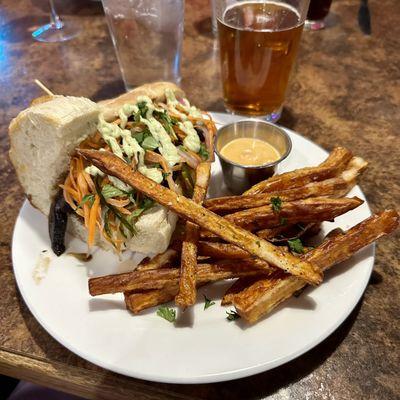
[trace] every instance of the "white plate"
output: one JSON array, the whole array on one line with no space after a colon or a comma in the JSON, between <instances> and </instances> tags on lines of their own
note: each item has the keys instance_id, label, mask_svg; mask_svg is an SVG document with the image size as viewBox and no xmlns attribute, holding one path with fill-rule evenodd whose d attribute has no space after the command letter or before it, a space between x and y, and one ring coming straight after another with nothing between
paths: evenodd
<instances>
[{"instance_id":1,"label":"white plate","mask_svg":"<svg viewBox=\"0 0 400 400\"><path fill-rule=\"evenodd\" d=\"M364 249L347 262L335 267L326 274L325 282L317 288L309 288L298 298L293 298L282 305L268 317L253 326L249 327L241 322L228 322L225 311L218 303L204 311L202 293L215 300L228 285L223 283L199 289L199 301L193 308L180 315L176 324L172 324L157 316L153 308L135 317L124 309L123 296L119 294L90 298L87 289L88 274L101 274L115 272L115 266L120 262L114 255L97 250L92 261L83 266L73 257L64 255L58 258L52 255L47 274L40 284L35 283L32 276L35 264L42 251L50 248L46 218L25 202L17 220L13 238L12 251L14 271L19 289L27 305L40 324L58 341L73 352L95 364L118 373L147 380L172 383L199 383L216 382L244 377L276 367L297 357L318 344L337 328L351 312L361 297L373 268L374 256L373 246ZM325 151L300 135L288 130L293 143L293 152L282 166L281 170L289 170L299 167L318 164L328 155ZM358 208L336 219L335 223L324 223L325 232L337 227L347 229L370 215L369 206L365 203ZM219 162L215 162L210 193L216 195L224 192ZM232 122L236 117L215 113L214 117L218 123ZM69 249L82 250L86 247L79 240L71 239ZM356 186L351 194L366 200L360 189Z\"/></svg>"}]
</instances>

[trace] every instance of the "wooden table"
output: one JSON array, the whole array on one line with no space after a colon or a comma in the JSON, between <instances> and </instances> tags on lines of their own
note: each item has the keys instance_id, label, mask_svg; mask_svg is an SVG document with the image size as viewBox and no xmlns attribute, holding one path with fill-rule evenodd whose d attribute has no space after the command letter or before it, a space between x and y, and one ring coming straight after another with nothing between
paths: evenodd
<instances>
[{"instance_id":1,"label":"wooden table","mask_svg":"<svg viewBox=\"0 0 400 400\"><path fill-rule=\"evenodd\" d=\"M78 38L62 44L35 43L29 36L33 28L47 21L48 4L47 0L3 0L0 9L0 233L0 278L1 286L0 313L0 373L53 387L89 398L112 399L173 399L188 398L211 399L394 399L400 396L398 385L399 307L399 280L397 267L400 256L398 233L390 239L382 240L377 247L375 271L363 298L347 320L323 343L299 358L274 370L252 377L236 381L209 385L177 385L159 384L127 378L99 368L77 357L52 339L38 324L27 309L16 289L12 269L10 248L13 226L24 197L7 156L8 145L7 128L9 121L35 97L42 94L32 81L38 77L56 93L86 96L96 100L117 95L124 89L100 3L76 1L59 8L61 13L80 22L83 30ZM399 161L400 99L400 52L398 48L400 4L397 0L371 0L372 36L362 34L357 24L358 0L336 0L333 5L328 29L320 32L304 32L299 60L281 123L300 132L327 149L339 144L350 148L371 162L369 169L360 182L373 210L398 206L400 198L400 165ZM209 110L223 110L220 88L216 46L210 31L208 0L186 0L186 26L183 63L183 86L194 103Z\"/></svg>"}]
</instances>

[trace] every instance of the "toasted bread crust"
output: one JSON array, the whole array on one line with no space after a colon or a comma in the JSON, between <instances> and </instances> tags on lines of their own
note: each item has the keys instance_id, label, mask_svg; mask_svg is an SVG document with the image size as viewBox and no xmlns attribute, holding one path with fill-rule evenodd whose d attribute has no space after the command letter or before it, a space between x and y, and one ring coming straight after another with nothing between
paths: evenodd
<instances>
[{"instance_id":1,"label":"toasted bread crust","mask_svg":"<svg viewBox=\"0 0 400 400\"><path fill-rule=\"evenodd\" d=\"M108 121L115 119L118 115L119 110L125 103L135 103L139 96L147 96L154 100L165 101L165 89L172 89L177 95L184 96L185 94L178 86L170 82L155 82L153 83L145 84L134 89L115 98L98 102L105 119Z\"/></svg>"}]
</instances>

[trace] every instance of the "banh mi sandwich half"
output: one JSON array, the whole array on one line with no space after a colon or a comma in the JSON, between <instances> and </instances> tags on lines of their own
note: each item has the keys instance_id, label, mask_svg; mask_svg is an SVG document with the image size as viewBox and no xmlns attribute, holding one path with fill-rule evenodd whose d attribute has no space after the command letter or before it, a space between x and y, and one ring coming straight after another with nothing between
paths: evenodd
<instances>
[{"instance_id":1,"label":"banh mi sandwich half","mask_svg":"<svg viewBox=\"0 0 400 400\"><path fill-rule=\"evenodd\" d=\"M49 231L54 252L59 255L65 250L64 243L65 230L87 242L89 248L95 245L112 250L118 253L126 249L143 253L154 254L165 251L168 246L177 221L177 215L152 201L114 177L108 176L76 154L76 149L94 149L112 152L150 179L186 196L191 197L195 180L195 168L203 160L213 160L213 139L216 129L210 116L189 103L182 90L172 83L158 82L139 87L114 99L101 102L97 104L86 98L62 96L48 96L37 100L12 121L9 128L10 140L10 158L16 170L18 178L31 204L49 217Z\"/></svg>"}]
</instances>

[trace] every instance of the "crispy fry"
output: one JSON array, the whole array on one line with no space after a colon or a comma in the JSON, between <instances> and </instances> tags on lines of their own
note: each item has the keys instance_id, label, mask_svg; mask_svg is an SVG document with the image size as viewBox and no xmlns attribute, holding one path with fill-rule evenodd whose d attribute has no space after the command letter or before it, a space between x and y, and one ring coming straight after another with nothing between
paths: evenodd
<instances>
[{"instance_id":1,"label":"crispy fry","mask_svg":"<svg viewBox=\"0 0 400 400\"><path fill-rule=\"evenodd\" d=\"M256 231L257 236L264 239L271 239L283 234L292 229L294 224L303 223L307 225L332 220L336 217L360 205L362 201L356 198L333 199L327 198L312 198L292 202L282 203L282 210L278 213L274 213L270 205L260 207L241 211L231 214L225 215L224 218L232 221L236 225L249 230ZM216 236L211 232L203 230L200 233L200 238L209 241L216 241Z\"/></svg>"},{"instance_id":2,"label":"crispy fry","mask_svg":"<svg viewBox=\"0 0 400 400\"><path fill-rule=\"evenodd\" d=\"M339 232L327 238L322 245L307 253L304 257L310 260L322 270L325 270L349 258L360 249L368 245L381 237L391 233L399 226L399 216L397 212L393 210L387 210L365 220L342 234ZM299 279L279 271L267 279L261 279L241 292L233 296L232 302L236 308L237 312L245 319L250 322L255 322L268 313L279 304L291 296L297 291L303 288L306 285Z\"/></svg>"},{"instance_id":3,"label":"crispy fry","mask_svg":"<svg viewBox=\"0 0 400 400\"><path fill-rule=\"evenodd\" d=\"M180 272L179 268L163 268L155 270L139 271L134 271L126 273L103 276L89 279L89 293L93 296L104 294L132 291L141 291L153 289L161 289L167 286L178 284L179 280ZM276 271L276 268L270 267L268 264L261 260L248 259L233 263L232 260L225 260L217 262L213 264L199 264L197 269L196 280L197 283L203 283L207 281L213 281L238 277L243 276L260 275L264 274L268 275Z\"/></svg>"},{"instance_id":4,"label":"crispy fry","mask_svg":"<svg viewBox=\"0 0 400 400\"><path fill-rule=\"evenodd\" d=\"M306 224L298 223L298 224L286 226L285 225L286 229L282 229L282 227L271 228L262 230L257 232L257 235L269 239L272 243L276 243L285 242L288 240L292 239L300 238L304 236L313 236L317 234L320 230L321 223L310 223Z\"/></svg>"},{"instance_id":5,"label":"crispy fry","mask_svg":"<svg viewBox=\"0 0 400 400\"><path fill-rule=\"evenodd\" d=\"M254 276L252 277L246 277L238 278L228 289L225 293L221 301L221 305L224 306L231 304L233 297L237 294L241 292L248 287L253 284L260 279L260 277Z\"/></svg>"},{"instance_id":6,"label":"crispy fry","mask_svg":"<svg viewBox=\"0 0 400 400\"><path fill-rule=\"evenodd\" d=\"M288 230L292 229L293 225L286 224L284 225L268 228L263 229L256 232L257 236L258 236L264 239L271 239L285 234Z\"/></svg>"},{"instance_id":7,"label":"crispy fry","mask_svg":"<svg viewBox=\"0 0 400 400\"><path fill-rule=\"evenodd\" d=\"M173 300L178 292L179 288L179 284L175 284L163 288L163 289L148 290L148 291L139 293L135 292L128 292L130 291L124 293L125 304L129 310L136 314L145 309L159 305Z\"/></svg>"},{"instance_id":8,"label":"crispy fry","mask_svg":"<svg viewBox=\"0 0 400 400\"><path fill-rule=\"evenodd\" d=\"M236 245L271 264L276 266L313 284L319 284L322 279L321 274L315 269L311 263L301 260L297 257L236 226L229 221L214 214L191 200L179 195L149 179L137 171L133 171L123 160L111 153L92 150L77 150L79 154L88 159L96 166L106 173L114 176L151 198L160 204L175 212L182 217L212 232L228 242Z\"/></svg>"},{"instance_id":9,"label":"crispy fry","mask_svg":"<svg viewBox=\"0 0 400 400\"><path fill-rule=\"evenodd\" d=\"M218 214L231 213L238 210L250 209L271 204L271 198L279 197L284 202L292 201L314 197L328 196L331 197L340 197L346 193L353 186L339 178L333 178L319 182L313 182L303 187L290 189L278 192L264 193L252 195L232 196L210 199L205 202L204 206L210 210Z\"/></svg>"},{"instance_id":10,"label":"crispy fry","mask_svg":"<svg viewBox=\"0 0 400 400\"><path fill-rule=\"evenodd\" d=\"M333 177L344 170L351 159L352 155L350 151L341 147L336 147L325 161L317 167L308 167L299 169L270 178L255 185L244 193L244 195L279 191L291 188L300 187L315 181L319 181Z\"/></svg>"},{"instance_id":11,"label":"crispy fry","mask_svg":"<svg viewBox=\"0 0 400 400\"><path fill-rule=\"evenodd\" d=\"M147 259L143 261L137 266L136 271L141 271L157 269L162 268L169 265L178 258L179 253L176 249L169 248L163 253L157 255L151 259Z\"/></svg>"},{"instance_id":12,"label":"crispy fry","mask_svg":"<svg viewBox=\"0 0 400 400\"><path fill-rule=\"evenodd\" d=\"M243 259L251 257L249 253L234 245L230 244L211 241L201 240L198 244L198 253L202 256L206 256L216 260L221 259ZM267 239L277 242L285 242L290 239L296 239L308 234L308 232L315 234L320 230L320 224L316 224L312 223L300 228L297 226L288 226L269 229L257 232L257 235L261 233Z\"/></svg>"},{"instance_id":13,"label":"crispy fry","mask_svg":"<svg viewBox=\"0 0 400 400\"><path fill-rule=\"evenodd\" d=\"M226 219L241 227L252 231L268 227L274 227L280 224L283 219L286 223L291 225L300 222L304 223L333 220L336 217L359 206L363 201L356 197L351 198L342 198L338 199L322 198L312 198L290 202L283 202L279 212L275 212L272 206L269 205L241 211L225 216Z\"/></svg>"},{"instance_id":14,"label":"crispy fry","mask_svg":"<svg viewBox=\"0 0 400 400\"><path fill-rule=\"evenodd\" d=\"M271 192L251 195L231 196L209 199L204 202L204 206L210 210L218 214L230 212L263 206L271 203L271 198L279 197L283 202L291 201L313 197L320 197L324 196L331 197L340 197L344 195L354 186L357 176L366 168L367 164L364 160L359 157L353 157L346 169L338 176L318 182L312 182L304 186L276 192Z\"/></svg>"},{"instance_id":15,"label":"crispy fry","mask_svg":"<svg viewBox=\"0 0 400 400\"><path fill-rule=\"evenodd\" d=\"M198 250L200 255L210 257L214 259L233 259L231 260L243 259L251 257L249 253L234 245L230 244L214 242L204 241L200 241L198 244Z\"/></svg>"},{"instance_id":16,"label":"crispy fry","mask_svg":"<svg viewBox=\"0 0 400 400\"><path fill-rule=\"evenodd\" d=\"M136 314L148 308L154 307L161 304L169 302L173 300L177 294L179 290L179 285L177 284L165 287L162 289L149 290L144 292L125 292L124 295L126 305L129 310ZM202 286L208 282L204 282L206 283L197 284L197 288L198 287Z\"/></svg>"},{"instance_id":17,"label":"crispy fry","mask_svg":"<svg viewBox=\"0 0 400 400\"><path fill-rule=\"evenodd\" d=\"M183 308L194 304L196 300L196 278L197 256L197 245L199 234L199 226L188 221L187 220L186 225L185 239L182 244L181 263L181 270L179 286L179 292L175 299L176 304ZM192 199L196 204L201 204L206 196L210 178L211 164L210 162L201 162L196 169L196 181Z\"/></svg>"}]
</instances>

